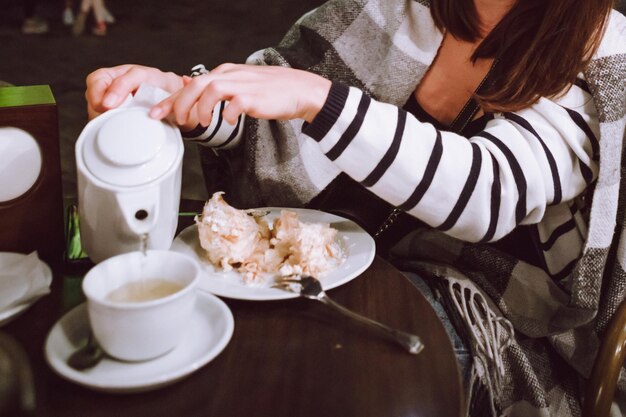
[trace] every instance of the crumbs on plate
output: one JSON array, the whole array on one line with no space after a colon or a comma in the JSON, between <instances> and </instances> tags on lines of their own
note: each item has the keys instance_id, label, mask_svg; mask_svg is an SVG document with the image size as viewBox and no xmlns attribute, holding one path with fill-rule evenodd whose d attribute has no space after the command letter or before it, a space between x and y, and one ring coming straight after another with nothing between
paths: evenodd
<instances>
[{"instance_id":1,"label":"crumbs on plate","mask_svg":"<svg viewBox=\"0 0 626 417\"><path fill-rule=\"evenodd\" d=\"M345 257L336 239L337 230L324 223L304 223L299 220L297 213L286 209L281 210L280 217L274 221L271 227L263 216L249 215L249 211L236 209L224 201L221 192L216 192L205 205L202 214L196 217L200 243L210 261L213 265L226 271L235 270L242 273L243 280L246 285L264 285L270 276L300 274L310 275L320 278L341 264Z\"/></svg>"}]
</instances>

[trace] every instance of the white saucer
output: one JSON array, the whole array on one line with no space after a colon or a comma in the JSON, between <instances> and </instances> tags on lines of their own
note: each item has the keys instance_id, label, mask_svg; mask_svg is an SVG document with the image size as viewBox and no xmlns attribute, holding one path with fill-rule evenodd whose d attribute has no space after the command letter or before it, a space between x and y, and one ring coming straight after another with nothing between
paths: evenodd
<instances>
[{"instance_id":1,"label":"white saucer","mask_svg":"<svg viewBox=\"0 0 626 417\"><path fill-rule=\"evenodd\" d=\"M143 362L123 362L107 357L93 368L83 371L78 371L69 367L66 362L67 358L85 341L89 327L86 304L81 304L63 316L51 329L45 344L46 359L54 371L64 378L76 383L98 391L121 393L141 392L156 389L174 383L198 369L216 357L228 344L234 329L234 321L231 311L225 303L213 295L199 291L194 314L191 320L189 328L180 344L167 354L154 360Z\"/></svg>"},{"instance_id":2,"label":"white saucer","mask_svg":"<svg viewBox=\"0 0 626 417\"><path fill-rule=\"evenodd\" d=\"M29 307L34 304L35 300L31 300L25 303L13 306L7 309L0 312L0 326L8 323L19 316L22 313Z\"/></svg>"}]
</instances>

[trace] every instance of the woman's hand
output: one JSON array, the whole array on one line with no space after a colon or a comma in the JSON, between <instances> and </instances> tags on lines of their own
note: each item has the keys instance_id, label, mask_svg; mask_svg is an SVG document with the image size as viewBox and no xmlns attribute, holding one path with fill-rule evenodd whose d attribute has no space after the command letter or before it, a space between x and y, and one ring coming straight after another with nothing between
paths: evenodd
<instances>
[{"instance_id":1,"label":"woman's hand","mask_svg":"<svg viewBox=\"0 0 626 417\"><path fill-rule=\"evenodd\" d=\"M222 64L208 74L185 80L185 87L152 108L150 116L159 120L172 115L178 125L188 125L191 120L197 121L204 126L210 125L213 108L222 100L230 101L223 111L224 119L234 125L240 114L244 113L254 118L280 120L303 119L311 123L325 102L331 85L330 81L320 76L305 71L273 66L240 65L236 64Z\"/></svg>"},{"instance_id":2,"label":"woman's hand","mask_svg":"<svg viewBox=\"0 0 626 417\"><path fill-rule=\"evenodd\" d=\"M174 93L184 86L182 77L170 72L166 73L154 68L137 65L121 65L115 67L99 69L89 74L86 80L86 91L85 96L87 101L89 120L108 110L115 108L124 102L128 95L136 91L141 84L145 82L169 92Z\"/></svg>"}]
</instances>

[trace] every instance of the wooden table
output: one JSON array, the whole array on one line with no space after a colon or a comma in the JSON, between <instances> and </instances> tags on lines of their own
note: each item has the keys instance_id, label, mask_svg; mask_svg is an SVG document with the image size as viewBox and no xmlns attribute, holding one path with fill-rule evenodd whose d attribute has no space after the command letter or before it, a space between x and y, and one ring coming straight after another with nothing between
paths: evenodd
<instances>
[{"instance_id":1,"label":"wooden table","mask_svg":"<svg viewBox=\"0 0 626 417\"><path fill-rule=\"evenodd\" d=\"M340 317L320 303L304 299L257 302L225 299L235 318L235 330L230 343L217 358L183 380L165 388L138 394L110 394L93 391L62 379L53 372L44 359L43 348L48 331L65 312L83 301L80 287L82 275L56 271L51 293L40 300L26 312L0 330L16 339L26 352L34 374L38 417L107 416L153 417L157 416L282 417L314 417L460 416L463 402L459 373L451 344L440 321L431 306L403 275L383 259L377 256L370 268L358 278L329 292L331 297L355 311L400 329L420 335L426 347L418 356L411 355L374 333Z\"/></svg>"}]
</instances>

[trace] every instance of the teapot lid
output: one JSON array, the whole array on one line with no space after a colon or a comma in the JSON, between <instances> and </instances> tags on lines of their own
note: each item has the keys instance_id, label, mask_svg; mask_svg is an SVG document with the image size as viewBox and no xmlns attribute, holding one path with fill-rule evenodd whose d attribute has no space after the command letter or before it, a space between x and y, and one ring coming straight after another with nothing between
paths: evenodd
<instances>
[{"instance_id":1,"label":"teapot lid","mask_svg":"<svg viewBox=\"0 0 626 417\"><path fill-rule=\"evenodd\" d=\"M150 118L146 109L140 108L120 109L107 112L90 122L83 133L84 139L82 154L86 168L98 179L107 183L118 186L136 186L148 183L165 174L176 161L182 146L180 134L175 128L166 123Z\"/></svg>"}]
</instances>

